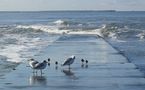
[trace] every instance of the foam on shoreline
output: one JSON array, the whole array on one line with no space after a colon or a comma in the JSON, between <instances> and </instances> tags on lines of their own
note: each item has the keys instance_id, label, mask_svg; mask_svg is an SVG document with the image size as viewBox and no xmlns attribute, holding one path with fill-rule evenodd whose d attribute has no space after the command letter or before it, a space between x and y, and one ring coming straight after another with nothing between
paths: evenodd
<instances>
[{"instance_id":1,"label":"foam on shoreline","mask_svg":"<svg viewBox=\"0 0 145 90\"><path fill-rule=\"evenodd\" d=\"M101 29L86 30L73 30L65 29L65 28L60 30L59 28L51 26L43 25L27 25L29 26L22 25L24 26L20 25L15 28L17 28L30 29L28 28L36 30L41 30L45 32L48 32L50 34L72 34L73 35L77 34L80 35L78 34L83 35L97 35L102 37L101 30Z\"/></svg>"}]
</instances>

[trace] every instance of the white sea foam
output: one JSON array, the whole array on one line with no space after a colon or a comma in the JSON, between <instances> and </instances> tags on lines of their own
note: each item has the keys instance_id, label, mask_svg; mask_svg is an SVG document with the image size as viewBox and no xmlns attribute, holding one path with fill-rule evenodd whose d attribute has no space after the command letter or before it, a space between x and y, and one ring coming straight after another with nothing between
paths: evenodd
<instances>
[{"instance_id":1,"label":"white sea foam","mask_svg":"<svg viewBox=\"0 0 145 90\"><path fill-rule=\"evenodd\" d=\"M103 28L98 29L88 30L78 30L80 29L76 30L70 29L65 29L65 28L60 30L58 27L54 26L40 25L27 25L29 26L23 25L24 26L20 25L15 28L18 28L28 29L31 28L29 29L40 30L46 32L48 32L50 34L80 34L93 35L97 35L103 37L102 32L101 34L101 29Z\"/></svg>"},{"instance_id":2,"label":"white sea foam","mask_svg":"<svg viewBox=\"0 0 145 90\"><path fill-rule=\"evenodd\" d=\"M144 31L143 33L140 33L136 35L136 37L140 38L140 40L144 39L145 35Z\"/></svg>"},{"instance_id":3,"label":"white sea foam","mask_svg":"<svg viewBox=\"0 0 145 90\"><path fill-rule=\"evenodd\" d=\"M66 21L60 20L56 20L58 21L54 21L53 23L59 25L66 25L68 23Z\"/></svg>"},{"instance_id":4,"label":"white sea foam","mask_svg":"<svg viewBox=\"0 0 145 90\"><path fill-rule=\"evenodd\" d=\"M108 37L112 38L113 39L117 39L117 37L116 33L110 32L109 31Z\"/></svg>"},{"instance_id":5,"label":"white sea foam","mask_svg":"<svg viewBox=\"0 0 145 90\"><path fill-rule=\"evenodd\" d=\"M23 49L25 48L23 46L9 45L7 46L6 46L4 50L2 50L0 54L4 56L7 56L8 57L7 61L17 62L21 62L21 60L20 56L18 52L22 50Z\"/></svg>"},{"instance_id":6,"label":"white sea foam","mask_svg":"<svg viewBox=\"0 0 145 90\"><path fill-rule=\"evenodd\" d=\"M57 27L44 25L30 25L26 26L24 25L20 25L15 28L18 28L28 29L31 28L29 29L39 30L47 32L51 34L63 34L69 32L69 30L59 30Z\"/></svg>"},{"instance_id":7,"label":"white sea foam","mask_svg":"<svg viewBox=\"0 0 145 90\"><path fill-rule=\"evenodd\" d=\"M36 35L35 37L35 31L34 34L30 35L29 36L29 32L26 32L26 35L25 33L23 37L23 33L15 32L15 35L13 31L14 30L9 30L5 32L7 32L7 34L4 34L0 39L0 49L1 47L0 55L3 56L7 57L6 59L7 61L16 62L22 62L22 61L27 59L28 58L32 57L41 51L41 49L45 47L50 44L58 38L60 36L49 36L51 37L44 39L46 38L42 38ZM41 35L41 33L38 32L36 33ZM14 34L9 33L9 31L13 33ZM2 31L1 33L3 33Z\"/></svg>"}]
</instances>

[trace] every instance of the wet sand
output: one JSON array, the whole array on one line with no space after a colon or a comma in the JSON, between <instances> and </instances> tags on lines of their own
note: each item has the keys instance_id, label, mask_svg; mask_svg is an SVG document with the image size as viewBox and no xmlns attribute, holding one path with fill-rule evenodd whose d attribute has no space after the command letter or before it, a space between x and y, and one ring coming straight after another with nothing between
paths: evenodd
<instances>
[{"instance_id":1,"label":"wet sand","mask_svg":"<svg viewBox=\"0 0 145 90\"><path fill-rule=\"evenodd\" d=\"M145 81L144 74L140 72L138 68L133 64L128 62L127 59L120 54L113 48L101 38L95 38L93 37L88 40L86 39L81 40L77 40L77 37L74 39L58 41L47 47L35 56L34 58L40 61L45 60L48 58L51 58L50 66L49 66L44 70L42 75L38 72L37 74L33 74L31 68L29 67L27 62L25 62L19 65L14 71L9 73L1 78L0 87L1 90L21 90L19 89L26 90L49 90L47 89L54 90L107 90L144 90L145 86ZM75 55L76 59L70 70L66 67L62 67L61 65L67 57L71 56L69 55ZM82 58L89 61L89 63L87 64L82 65L81 60ZM58 66L55 65L55 61L58 61Z\"/></svg>"}]
</instances>

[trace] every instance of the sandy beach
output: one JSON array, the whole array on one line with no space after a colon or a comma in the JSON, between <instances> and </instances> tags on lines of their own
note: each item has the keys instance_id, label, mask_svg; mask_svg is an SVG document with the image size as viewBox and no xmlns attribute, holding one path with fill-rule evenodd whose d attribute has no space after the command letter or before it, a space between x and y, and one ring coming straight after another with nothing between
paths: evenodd
<instances>
[{"instance_id":1,"label":"sandy beach","mask_svg":"<svg viewBox=\"0 0 145 90\"><path fill-rule=\"evenodd\" d=\"M22 63L17 67L16 66L16 70L13 70L0 78L0 89L3 90L11 90L42 90L40 89L46 90L50 89L51 90L101 90L144 90L145 86L145 81L144 74L140 72L134 64L128 62L126 58L120 54L106 42L101 38L96 38L95 36L91 36L83 35L84 36L76 35L66 35L61 38L61 40L58 40L42 50L42 51L33 57L35 59L39 61L47 60L49 58L51 59L50 66L49 66L44 70L42 75L38 72L37 74L33 74L31 68L26 66L28 66L28 62L27 61ZM67 57L71 56L69 55L75 55L76 57L75 61L72 66L70 70L68 70L68 67L62 67L61 65ZM90 61L87 65L85 63L82 67L81 60L82 59ZM55 61L58 61L58 66L55 65ZM64 38L67 37L67 39ZM84 38L79 38L82 37Z\"/></svg>"}]
</instances>

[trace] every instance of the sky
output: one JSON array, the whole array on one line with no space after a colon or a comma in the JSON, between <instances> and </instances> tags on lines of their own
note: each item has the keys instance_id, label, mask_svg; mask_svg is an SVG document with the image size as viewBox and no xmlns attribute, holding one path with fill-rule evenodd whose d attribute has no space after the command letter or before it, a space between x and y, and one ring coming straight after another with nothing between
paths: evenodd
<instances>
[{"instance_id":1,"label":"sky","mask_svg":"<svg viewBox=\"0 0 145 90\"><path fill-rule=\"evenodd\" d=\"M127 11L145 11L145 0L0 0L0 11L41 11L58 10L110 10Z\"/></svg>"}]
</instances>

